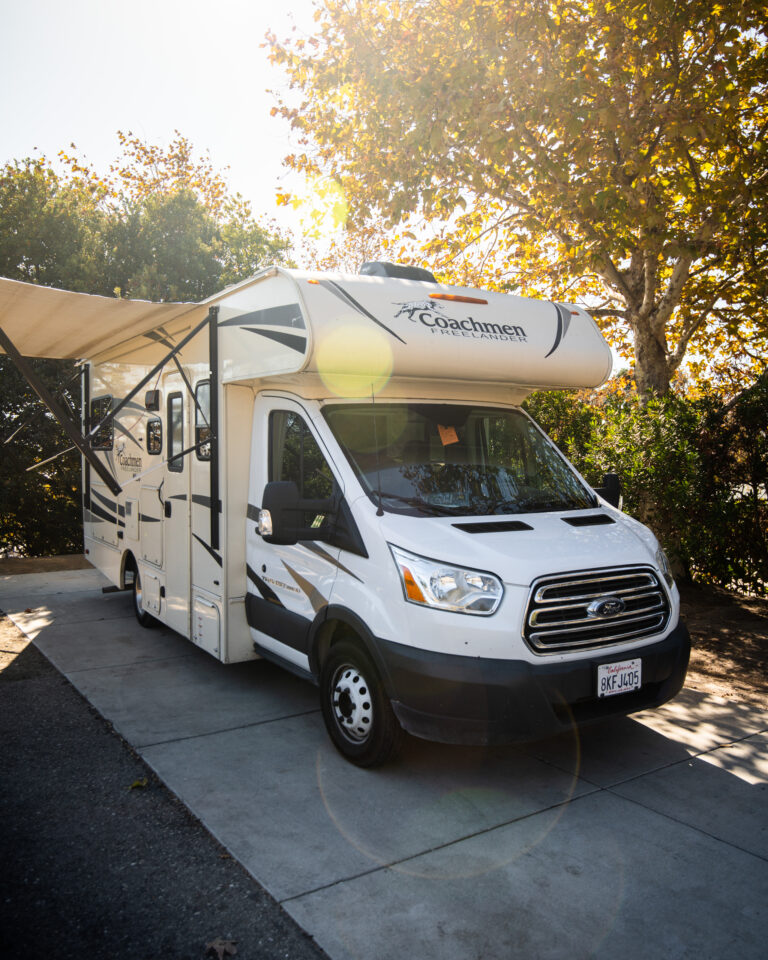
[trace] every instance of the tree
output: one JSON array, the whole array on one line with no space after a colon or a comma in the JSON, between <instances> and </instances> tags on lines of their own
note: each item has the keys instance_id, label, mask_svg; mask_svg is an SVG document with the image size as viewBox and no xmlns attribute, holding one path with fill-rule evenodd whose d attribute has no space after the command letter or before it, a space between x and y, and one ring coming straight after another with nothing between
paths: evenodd
<instances>
[{"instance_id":1,"label":"tree","mask_svg":"<svg viewBox=\"0 0 768 960\"><path fill-rule=\"evenodd\" d=\"M588 298L618 344L632 343L637 387L644 396L665 392L686 355L738 354L740 375L765 362L768 332L760 305L768 292L768 248L765 211L768 188L768 62L764 0L528 0L326 0L317 15L317 36L280 41L270 35L272 61L283 66L302 99L285 98L279 108L301 135L303 151L287 159L295 169L337 178L359 223L378 211L394 225L419 217L445 224L428 248L436 262L462 276L474 250L492 286L527 291L536 286L561 299Z\"/></svg>"},{"instance_id":2,"label":"tree","mask_svg":"<svg viewBox=\"0 0 768 960\"><path fill-rule=\"evenodd\" d=\"M289 240L253 217L249 203L230 191L221 173L214 170L207 159L196 159L190 142L178 134L166 149L150 145L129 134L119 134L123 155L102 176L71 152L59 154L65 166L61 172L43 157L8 162L0 171L0 276L105 296L119 295L152 300L200 300L235 281L244 280L266 265L287 260ZM12 436L0 454L0 552L40 553L73 550L80 539L80 512L77 504L80 464L74 451L29 474L25 469L68 447L60 432L8 359L0 354L0 402L5 428L0 443ZM36 361L37 370L54 392L63 392L72 407L79 403L75 364L67 361Z\"/></svg>"}]
</instances>

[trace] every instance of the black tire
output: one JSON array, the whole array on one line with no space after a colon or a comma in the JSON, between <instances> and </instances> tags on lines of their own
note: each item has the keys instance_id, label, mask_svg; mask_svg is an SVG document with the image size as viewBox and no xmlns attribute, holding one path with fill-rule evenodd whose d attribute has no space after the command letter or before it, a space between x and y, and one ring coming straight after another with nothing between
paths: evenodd
<instances>
[{"instance_id":1,"label":"black tire","mask_svg":"<svg viewBox=\"0 0 768 960\"><path fill-rule=\"evenodd\" d=\"M393 759L401 748L405 735L396 718L373 663L363 649L350 641L344 640L332 646L322 666L320 686L322 714L329 736L340 753L352 763L362 767L374 767Z\"/></svg>"},{"instance_id":2,"label":"black tire","mask_svg":"<svg viewBox=\"0 0 768 960\"><path fill-rule=\"evenodd\" d=\"M134 613L139 624L144 628L149 629L155 627L158 622L154 617L143 609L142 604L142 590L140 576L138 569L134 568L133 573L134 575L132 593Z\"/></svg>"}]
</instances>

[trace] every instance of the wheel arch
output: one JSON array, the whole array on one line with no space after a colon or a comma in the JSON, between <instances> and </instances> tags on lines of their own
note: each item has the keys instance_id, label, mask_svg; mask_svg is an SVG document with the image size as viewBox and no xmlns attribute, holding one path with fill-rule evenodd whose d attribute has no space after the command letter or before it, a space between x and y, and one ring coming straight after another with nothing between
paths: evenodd
<instances>
[{"instance_id":1,"label":"wheel arch","mask_svg":"<svg viewBox=\"0 0 768 960\"><path fill-rule=\"evenodd\" d=\"M343 639L358 643L373 662L388 696L394 696L394 689L376 637L364 621L353 611L343 606L333 604L324 607L315 619L310 629L308 654L310 670L314 676L319 677L323 662L333 645Z\"/></svg>"}]
</instances>

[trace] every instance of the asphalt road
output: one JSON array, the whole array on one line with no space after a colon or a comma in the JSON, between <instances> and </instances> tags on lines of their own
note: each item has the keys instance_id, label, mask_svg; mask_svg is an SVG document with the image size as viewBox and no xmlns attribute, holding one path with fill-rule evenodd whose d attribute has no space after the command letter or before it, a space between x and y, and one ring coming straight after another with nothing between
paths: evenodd
<instances>
[{"instance_id":1,"label":"asphalt road","mask_svg":"<svg viewBox=\"0 0 768 960\"><path fill-rule=\"evenodd\" d=\"M57 670L4 618L0 638L6 666L0 676L0 956L5 960L84 960L200 960L206 956L247 960L316 960L327 956L215 840Z\"/></svg>"}]
</instances>

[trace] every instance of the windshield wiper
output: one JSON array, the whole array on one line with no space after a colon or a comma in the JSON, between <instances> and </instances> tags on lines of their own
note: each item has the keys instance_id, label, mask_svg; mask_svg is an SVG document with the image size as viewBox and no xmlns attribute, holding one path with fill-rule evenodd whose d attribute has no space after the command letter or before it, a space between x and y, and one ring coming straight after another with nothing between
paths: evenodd
<instances>
[{"instance_id":1,"label":"windshield wiper","mask_svg":"<svg viewBox=\"0 0 768 960\"><path fill-rule=\"evenodd\" d=\"M408 497L382 491L381 496L382 500L391 499L419 509L432 511L438 515L443 515L450 516L461 515L463 511L458 508L448 507L443 505L435 504L418 497Z\"/></svg>"}]
</instances>

